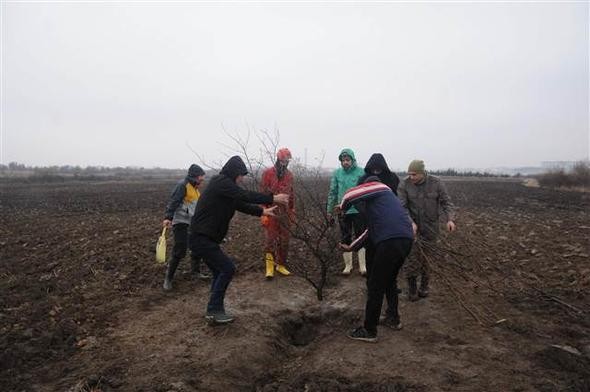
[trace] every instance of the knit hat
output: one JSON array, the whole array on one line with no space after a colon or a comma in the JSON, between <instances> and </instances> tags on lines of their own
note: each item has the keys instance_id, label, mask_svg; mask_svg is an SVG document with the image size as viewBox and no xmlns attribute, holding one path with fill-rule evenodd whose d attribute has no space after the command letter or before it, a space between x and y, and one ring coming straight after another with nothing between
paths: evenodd
<instances>
[{"instance_id":1,"label":"knit hat","mask_svg":"<svg viewBox=\"0 0 590 392\"><path fill-rule=\"evenodd\" d=\"M408 172L425 173L425 165L423 160L414 160L409 164L408 171Z\"/></svg>"}]
</instances>

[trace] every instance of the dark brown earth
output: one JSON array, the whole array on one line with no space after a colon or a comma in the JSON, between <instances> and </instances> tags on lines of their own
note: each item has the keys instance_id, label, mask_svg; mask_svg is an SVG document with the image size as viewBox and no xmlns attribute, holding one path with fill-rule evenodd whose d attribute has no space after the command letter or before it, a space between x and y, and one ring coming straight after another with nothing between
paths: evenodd
<instances>
[{"instance_id":1,"label":"dark brown earth","mask_svg":"<svg viewBox=\"0 0 590 392\"><path fill-rule=\"evenodd\" d=\"M236 216L225 249L237 259L239 270L227 293L226 306L237 318L235 323L222 327L209 327L202 318L209 291L206 282L189 280L187 263L182 263L173 293L160 290L165 267L154 262L154 252L164 206L174 181L160 182L33 184L0 184L0 289L0 391L357 391L538 391L590 391L590 194L525 187L510 181L447 181L449 190L458 208L458 232L445 239L462 253L440 261L441 276L434 276L430 298L411 304L403 294L400 303L404 329L399 332L380 327L377 345L349 340L344 333L362 321L365 282L358 274L347 278L333 275L324 300L319 303L311 286L300 277L281 277L269 282L263 279L260 226L254 217ZM452 278L453 267L463 278Z\"/></svg>"}]
</instances>

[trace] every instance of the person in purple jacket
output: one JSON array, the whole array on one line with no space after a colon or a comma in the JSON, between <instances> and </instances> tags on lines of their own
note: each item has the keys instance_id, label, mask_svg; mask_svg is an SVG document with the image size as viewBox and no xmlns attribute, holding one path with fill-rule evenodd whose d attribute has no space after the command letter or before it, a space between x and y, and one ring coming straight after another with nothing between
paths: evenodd
<instances>
[{"instance_id":1,"label":"person in purple jacket","mask_svg":"<svg viewBox=\"0 0 590 392\"><path fill-rule=\"evenodd\" d=\"M397 276L406 258L410 252L414 237L411 222L407 212L402 206L399 200L388 186L379 182L379 177L372 176L367 178L365 183L347 190L342 200L341 207L344 211L352 204L356 205L364 216L367 229L349 245L339 244L344 251L353 251L365 245L367 251L367 284L368 292L365 310L364 324L351 331L348 335L349 338L368 342L377 342L377 326L379 322L383 300L386 290L390 293L386 323L397 329L402 329L398 309Z\"/></svg>"}]
</instances>

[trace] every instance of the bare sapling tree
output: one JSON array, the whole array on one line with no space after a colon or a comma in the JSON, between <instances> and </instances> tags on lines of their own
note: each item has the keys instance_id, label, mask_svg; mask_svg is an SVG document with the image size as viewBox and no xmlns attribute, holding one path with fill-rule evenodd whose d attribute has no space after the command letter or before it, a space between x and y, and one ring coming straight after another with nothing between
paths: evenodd
<instances>
[{"instance_id":1,"label":"bare sapling tree","mask_svg":"<svg viewBox=\"0 0 590 392\"><path fill-rule=\"evenodd\" d=\"M278 219L280 225L289 231L291 238L288 266L292 273L305 279L314 288L318 300L323 300L325 288L330 276L336 273L340 252L338 246L338 240L331 220L326 211L327 196L329 185L329 176L325 175L322 169L323 159L318 160L317 166L312 168L306 167L296 159L288 166L294 176L295 216L290 219ZM254 131L249 126L245 136L237 132L230 133L223 127L223 131L229 142L220 142L226 156L240 155L248 168L251 179L245 183L246 188L259 191L261 175L264 168L275 164L277 152L280 146L280 135L278 129L271 131L264 130ZM221 163L214 166L207 164L205 158L189 147L205 167L219 170Z\"/></svg>"},{"instance_id":2,"label":"bare sapling tree","mask_svg":"<svg viewBox=\"0 0 590 392\"><path fill-rule=\"evenodd\" d=\"M295 241L291 249L292 256L289 265L293 272L307 280L315 289L318 300L322 300L324 296L324 289L329 281L329 277L334 275L338 265L340 253L339 248L339 238L336 234L331 220L327 213L326 204L328 193L329 177L323 174L320 166L311 169L297 164L293 168L295 181L296 211L295 218L289 227L289 231Z\"/></svg>"},{"instance_id":3,"label":"bare sapling tree","mask_svg":"<svg viewBox=\"0 0 590 392\"><path fill-rule=\"evenodd\" d=\"M279 133L277 129L272 132L266 130L254 131L250 125L246 124L246 133L244 134L237 131L228 131L222 123L221 127L223 133L228 140L219 142L224 160L209 161L204 154L197 152L187 141L186 146L197 158L198 162L208 169L216 172L220 171L225 161L230 157L234 155L241 156L248 169L249 175L249 179L244 184L247 189L252 190L257 190L259 186L259 181L265 162L268 158L269 151L276 152L279 138ZM258 141L264 148L252 145L252 135L255 135Z\"/></svg>"}]
</instances>

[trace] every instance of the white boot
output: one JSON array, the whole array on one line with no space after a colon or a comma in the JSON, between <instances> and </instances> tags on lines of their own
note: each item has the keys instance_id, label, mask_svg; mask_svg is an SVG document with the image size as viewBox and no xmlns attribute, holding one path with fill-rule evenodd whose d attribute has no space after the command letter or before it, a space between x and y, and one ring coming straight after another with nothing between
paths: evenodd
<instances>
[{"instance_id":1,"label":"white boot","mask_svg":"<svg viewBox=\"0 0 590 392\"><path fill-rule=\"evenodd\" d=\"M345 267L343 271L342 272L343 275L350 275L350 274L352 270L352 266L353 260L352 261L353 255L352 257L352 252L346 252L344 253L343 254L343 260L344 258Z\"/></svg>"},{"instance_id":2,"label":"white boot","mask_svg":"<svg viewBox=\"0 0 590 392\"><path fill-rule=\"evenodd\" d=\"M366 267L365 253L365 249L363 248L362 248L357 252L359 267L359 271L362 276L366 276L367 272Z\"/></svg>"}]
</instances>

